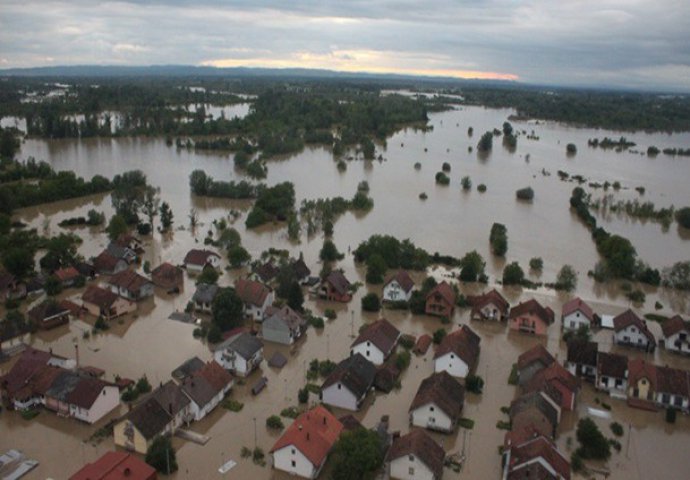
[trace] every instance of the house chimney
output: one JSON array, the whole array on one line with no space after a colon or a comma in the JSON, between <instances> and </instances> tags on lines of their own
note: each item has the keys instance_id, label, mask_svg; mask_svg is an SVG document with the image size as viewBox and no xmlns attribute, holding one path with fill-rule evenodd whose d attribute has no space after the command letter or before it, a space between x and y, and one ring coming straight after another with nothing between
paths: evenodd
<instances>
[{"instance_id":1,"label":"house chimney","mask_svg":"<svg viewBox=\"0 0 690 480\"><path fill-rule=\"evenodd\" d=\"M327 419L325 415L323 418L323 424L326 425L327 423Z\"/></svg>"},{"instance_id":2,"label":"house chimney","mask_svg":"<svg viewBox=\"0 0 690 480\"><path fill-rule=\"evenodd\" d=\"M76 368L78 369L80 365L79 350L78 344L75 343L75 354Z\"/></svg>"}]
</instances>

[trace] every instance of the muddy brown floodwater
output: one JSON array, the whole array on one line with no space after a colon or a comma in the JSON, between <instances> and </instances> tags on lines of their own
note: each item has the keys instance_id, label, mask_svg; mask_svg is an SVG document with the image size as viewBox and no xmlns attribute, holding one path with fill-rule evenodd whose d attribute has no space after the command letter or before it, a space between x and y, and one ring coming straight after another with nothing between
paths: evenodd
<instances>
[{"instance_id":1,"label":"muddy brown floodwater","mask_svg":"<svg viewBox=\"0 0 690 480\"><path fill-rule=\"evenodd\" d=\"M539 141L520 136L515 153L508 152L497 138L487 159L468 152L484 131L500 127L512 111L469 107L431 115L432 132L404 129L387 140L387 148L377 147L385 161L352 161L345 172L339 172L329 150L310 147L299 154L269 162L268 182L293 181L298 199L354 195L359 181L368 180L375 208L366 215L345 214L336 222L334 240L340 251L347 252L376 232L410 239L425 249L458 256L475 249L485 257L491 284L500 275L506 261L518 261L524 268L531 257L542 256L545 266L537 281L553 281L562 264L572 264L579 273L577 295L592 303L600 313L616 313L631 305L615 284L597 285L586 276L598 257L587 229L569 211L568 199L575 184L558 180L558 169L599 182L619 180L625 188L615 195L621 199L639 198L633 187L645 186L644 198L661 207L690 205L690 160L662 155L652 159L639 154L588 148L586 139L625 136L644 152L648 146L688 148L690 134L648 134L572 128L554 123L513 122L514 128L538 135ZM305 338L292 348L267 343L265 357L280 349L289 360L281 371L264 365L243 384L235 387L231 395L245 404L238 414L220 408L191 428L212 438L205 446L174 439L180 469L171 479L219 479L218 467L230 458L239 462L226 478L285 478L271 469L240 458L241 448L257 445L267 452L280 434L267 431L265 418L297 403L297 392L305 383L306 367L312 358L340 360L349 354L349 346L360 326L378 318L360 311L360 299L369 291L380 291L380 287L363 286L348 306L307 299L306 306L317 312L334 307L339 316L320 331L309 329ZM145 261L180 263L187 250L202 242L214 219L226 218L230 209L248 212L251 202L201 198L189 194L188 174L199 167L217 179L227 180L241 176L233 169L232 155L169 148L161 137L52 141L26 140L20 155L48 161L58 170L73 170L80 176L112 175L141 168L175 212L175 231L162 237L158 232L145 241ZM154 385L169 379L171 370L193 355L210 360L210 348L192 337L193 326L166 319L171 312L184 309L194 290L194 280L186 277L184 292L172 298L160 290L133 315L115 323L108 332L84 338L94 319L77 320L55 330L35 335L29 343L71 357L77 343L82 363L106 369L108 378L118 375L135 378L145 373ZM468 323L483 338L478 372L487 381L483 395L468 395L463 415L476 421L473 431L434 436L450 452L464 451L469 460L459 475L447 469L443 478L500 478L499 447L505 434L495 424L504 417L499 408L509 405L517 391L506 382L516 356L537 343L543 343L562 360L566 357L558 322L550 328L548 338L534 338L508 332L504 325L470 323L468 310L460 310L446 328ZM632 410L619 400L606 400L613 406L606 419L594 417L608 437L613 420L627 426L621 450L607 463L615 479L686 478L690 462L686 453L690 440L690 420L682 415L672 427L664 423L662 414ZM15 447L41 463L27 478L64 478L114 446L110 437L99 443L86 441L106 420L92 427L45 412L27 422L15 412L0 413L0 451ZM609 215L601 220L607 229L630 238L641 258L658 269L690 258L690 234L674 225L666 232L658 224ZM374 427L382 415L389 415L392 430L408 431L408 407L421 380L433 372L432 350L423 357L415 357L401 379L401 390L372 395L357 416L366 427ZM234 225L242 235L243 243L253 256L270 247L287 248L294 256L302 252L313 273L319 271L318 253L324 238L302 236L300 244L288 241L286 228L273 225L246 232L243 215ZM64 218L83 215L92 208L113 214L109 195L99 195L20 210L15 217L48 234L62 231L57 225ZM563 418L558 442L568 456L574 446L574 426L590 407L598 408L595 397L604 398L586 385L577 411ZM443 326L437 319L386 310L382 314L406 334L430 333ZM661 289L647 290L647 312L657 299L665 307L659 312L689 314L688 295ZM528 291L502 289L511 304L534 296L558 311L569 297L548 290ZM509 246L506 260L492 259L487 236L493 222L503 222L508 228ZM80 229L82 256L96 255L108 240L99 229ZM649 360L689 369L690 360L658 351ZM364 281L364 273L348 254L339 264L352 281ZM435 186L434 175L445 161L452 165L450 187ZM602 350L614 349L635 357L641 353L612 347L610 331L595 334ZM460 178L469 174L474 185L487 184L487 193L461 191ZM514 191L529 185L536 191L534 203L516 202ZM261 375L268 377L268 388L254 398L248 390ZM192 208L198 212L201 225L191 232L187 216ZM241 272L225 272L218 283L229 286ZM566 157L565 144L576 143L578 154ZM464 293L478 293L477 286L467 286ZM81 292L69 289L63 296L77 296ZM658 337L661 329L654 323L650 327ZM469 126L474 127L474 138L466 135ZM426 202L417 196L426 191ZM0 366L6 372L11 362Z\"/></svg>"}]
</instances>

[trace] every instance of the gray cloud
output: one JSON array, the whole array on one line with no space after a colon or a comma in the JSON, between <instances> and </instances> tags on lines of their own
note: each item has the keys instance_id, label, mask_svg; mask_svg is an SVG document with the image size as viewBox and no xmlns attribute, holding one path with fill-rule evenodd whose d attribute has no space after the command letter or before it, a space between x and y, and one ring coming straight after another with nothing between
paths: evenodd
<instances>
[{"instance_id":1,"label":"gray cloud","mask_svg":"<svg viewBox=\"0 0 690 480\"><path fill-rule=\"evenodd\" d=\"M690 6L684 0L524 0L485 0L420 2L411 0L349 1L326 0L260 1L183 0L111 2L79 0L67 2L3 0L0 10L0 68L79 64L184 64L321 67L341 70L386 71L409 73L475 75L504 74L525 82L573 85L595 85L690 90L690 43L686 27L690 24Z\"/></svg>"}]
</instances>

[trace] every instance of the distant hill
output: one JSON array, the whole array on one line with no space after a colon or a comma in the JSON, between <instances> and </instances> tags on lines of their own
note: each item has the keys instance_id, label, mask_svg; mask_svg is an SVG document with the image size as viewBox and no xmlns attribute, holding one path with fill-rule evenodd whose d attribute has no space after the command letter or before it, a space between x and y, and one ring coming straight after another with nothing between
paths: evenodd
<instances>
[{"instance_id":1,"label":"distant hill","mask_svg":"<svg viewBox=\"0 0 690 480\"><path fill-rule=\"evenodd\" d=\"M364 72L343 72L323 69L281 68L255 68L243 67L221 68L205 66L172 65L126 66L74 65L76 66L58 66L0 69L0 77L78 77L99 78L111 77L149 77L153 76L182 77L268 78L343 79L418 81L445 83L502 84L513 84L517 82L485 80L470 80L451 77L418 76L410 75L370 73Z\"/></svg>"}]
</instances>

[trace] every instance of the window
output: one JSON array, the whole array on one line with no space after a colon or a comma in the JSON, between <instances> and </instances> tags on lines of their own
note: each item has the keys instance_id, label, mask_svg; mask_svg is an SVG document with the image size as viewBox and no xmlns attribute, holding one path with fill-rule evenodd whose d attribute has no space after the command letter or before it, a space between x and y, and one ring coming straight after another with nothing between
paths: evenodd
<instances>
[{"instance_id":1,"label":"window","mask_svg":"<svg viewBox=\"0 0 690 480\"><path fill-rule=\"evenodd\" d=\"M409 467L408 472L408 474L414 476L415 472L415 471L413 467Z\"/></svg>"},{"instance_id":2,"label":"window","mask_svg":"<svg viewBox=\"0 0 690 480\"><path fill-rule=\"evenodd\" d=\"M294 460L291 461L291 465L294 469L296 466L296 461Z\"/></svg>"},{"instance_id":3,"label":"window","mask_svg":"<svg viewBox=\"0 0 690 480\"><path fill-rule=\"evenodd\" d=\"M291 450L292 455L295 455L296 451L293 447Z\"/></svg>"},{"instance_id":4,"label":"window","mask_svg":"<svg viewBox=\"0 0 690 480\"><path fill-rule=\"evenodd\" d=\"M341 390L341 384L338 384L337 387L338 390Z\"/></svg>"},{"instance_id":5,"label":"window","mask_svg":"<svg viewBox=\"0 0 690 480\"><path fill-rule=\"evenodd\" d=\"M370 355L370 351L368 350L366 350L366 356L369 357Z\"/></svg>"},{"instance_id":6,"label":"window","mask_svg":"<svg viewBox=\"0 0 690 480\"><path fill-rule=\"evenodd\" d=\"M670 402L670 398L668 394L662 394L662 403L667 404Z\"/></svg>"},{"instance_id":7,"label":"window","mask_svg":"<svg viewBox=\"0 0 690 480\"><path fill-rule=\"evenodd\" d=\"M431 405L429 409L432 413L434 411L434 407L432 406Z\"/></svg>"},{"instance_id":8,"label":"window","mask_svg":"<svg viewBox=\"0 0 690 480\"><path fill-rule=\"evenodd\" d=\"M408 455L409 462L410 461L414 461L414 455Z\"/></svg>"},{"instance_id":9,"label":"window","mask_svg":"<svg viewBox=\"0 0 690 480\"><path fill-rule=\"evenodd\" d=\"M683 402L681 397L680 396L676 396L675 398L674 396L674 400L673 402L675 406L682 406L682 404Z\"/></svg>"}]
</instances>

